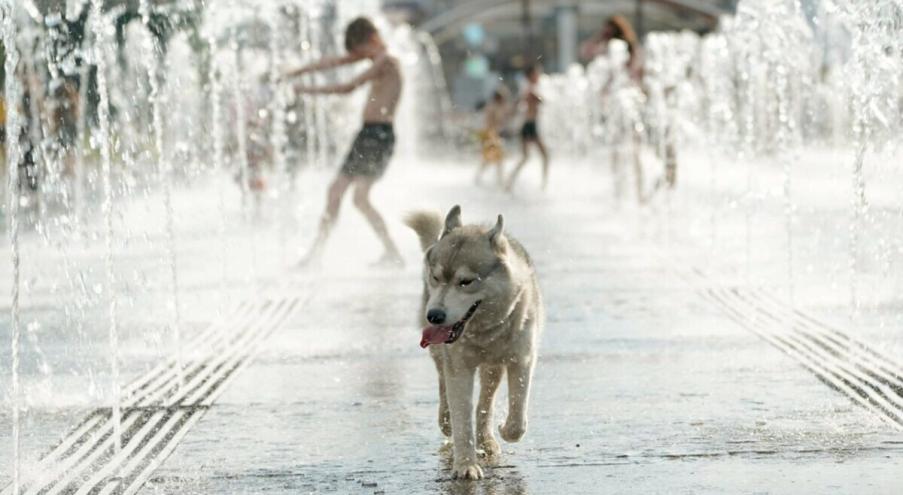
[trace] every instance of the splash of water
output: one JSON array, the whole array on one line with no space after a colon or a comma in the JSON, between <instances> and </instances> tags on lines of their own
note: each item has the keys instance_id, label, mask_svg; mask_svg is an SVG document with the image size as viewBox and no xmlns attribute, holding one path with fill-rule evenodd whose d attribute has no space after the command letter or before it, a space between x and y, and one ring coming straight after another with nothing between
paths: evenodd
<instances>
[{"instance_id":1,"label":"splash of water","mask_svg":"<svg viewBox=\"0 0 903 495\"><path fill-rule=\"evenodd\" d=\"M745 273L747 285L751 283L752 263L752 226L754 210L753 191L753 178L754 172L752 156L754 151L755 127L755 88L753 71L751 67L752 57L747 53L741 71L741 79L744 90L743 94L744 98L741 153L746 162L746 176L744 218L745 254Z\"/></svg>"},{"instance_id":2,"label":"splash of water","mask_svg":"<svg viewBox=\"0 0 903 495\"><path fill-rule=\"evenodd\" d=\"M39 105L39 100L43 99L43 86L36 75L34 55L30 54L27 60L21 59L30 96L28 99L29 105L28 113L36 118L29 118L27 124L32 156L34 161L35 170L45 170L49 169L43 146L41 144L43 140L40 119L42 115L42 110ZM38 214L37 218L39 223L47 217L45 190L44 184L39 184L34 196Z\"/></svg>"},{"instance_id":3,"label":"splash of water","mask_svg":"<svg viewBox=\"0 0 903 495\"><path fill-rule=\"evenodd\" d=\"M313 104L312 110L314 115L314 122L317 146L317 158L319 166L326 166L329 162L329 130L326 115L326 97L321 95L312 95L311 100ZM308 24L308 38L310 46L310 53L313 58L317 59L323 56L321 48L323 42L324 36L322 24L318 23L313 27L309 19ZM324 76L318 73L310 73L310 81L311 85L315 85L323 80Z\"/></svg>"},{"instance_id":4,"label":"splash of water","mask_svg":"<svg viewBox=\"0 0 903 495\"><path fill-rule=\"evenodd\" d=\"M894 10L888 5L888 11L884 13L879 5L848 5L844 12L853 28L852 43L852 59L847 69L847 75L852 87L852 115L851 124L853 151L851 174L850 214L848 260L850 276L850 315L853 319L861 309L859 256L863 225L868 216L868 206L863 169L866 161L866 157L873 134L881 124L887 125L887 119L878 108L885 85L893 88L893 77L881 72L888 67L886 57L892 52L894 34L899 40L899 31L893 27ZM903 12L903 1L897 7L896 14L899 21Z\"/></svg>"},{"instance_id":5,"label":"splash of water","mask_svg":"<svg viewBox=\"0 0 903 495\"><path fill-rule=\"evenodd\" d=\"M238 146L238 154L240 182L240 186L244 202L249 201L250 191L250 180L251 174L248 156L247 131L247 115L246 111L242 80L241 63L241 53L237 40L233 45L232 49L233 53L234 73L232 79L232 87L236 116L236 138Z\"/></svg>"},{"instance_id":6,"label":"splash of water","mask_svg":"<svg viewBox=\"0 0 903 495\"><path fill-rule=\"evenodd\" d=\"M210 49L210 70L209 74L212 115L213 163L214 170L220 173L223 169L225 162L224 139L224 125L222 111L222 74L217 65L217 42L215 36L210 35L208 42ZM218 234L220 245L220 313L224 313L226 306L226 290L228 274L227 249L227 243L226 234L227 224L225 194L225 181L224 177L217 177L217 189L219 216Z\"/></svg>"},{"instance_id":7,"label":"splash of water","mask_svg":"<svg viewBox=\"0 0 903 495\"><path fill-rule=\"evenodd\" d=\"M789 114L789 92L788 68L779 62L774 70L777 77L775 82L777 97L778 123L778 147L785 156L782 157L783 193L786 242L786 259L788 294L791 304L794 298L794 249L793 210L794 209L792 191L792 161L787 150L789 143L789 133L791 129L791 118Z\"/></svg>"},{"instance_id":8,"label":"splash of water","mask_svg":"<svg viewBox=\"0 0 903 495\"><path fill-rule=\"evenodd\" d=\"M114 432L114 445L117 452L121 449L122 440L120 390L118 310L114 284L115 280L113 252L114 233L113 214L113 178L110 136L110 105L107 84L107 63L103 51L108 44L109 21L103 14L103 0L91 0L91 23L93 35L93 52L97 70L97 90L99 98L98 111L99 134L98 143L100 150L104 196L102 208L105 222L104 236L105 246L105 265L106 283L105 292L108 305L110 358L112 390L112 405L111 410Z\"/></svg>"},{"instance_id":9,"label":"splash of water","mask_svg":"<svg viewBox=\"0 0 903 495\"><path fill-rule=\"evenodd\" d=\"M248 141L246 102L244 98L244 92L242 75L241 50L236 39L232 46L234 69L234 74L232 78L232 87L236 116L236 138L238 145L238 159L240 167L239 177L243 200L246 224L251 225L251 206L257 207L257 197L251 198L250 184L252 176L248 154ZM250 251L250 268L249 277L252 282L257 280L257 235L249 235Z\"/></svg>"},{"instance_id":10,"label":"splash of water","mask_svg":"<svg viewBox=\"0 0 903 495\"><path fill-rule=\"evenodd\" d=\"M287 104L284 91L280 91L275 85L280 76L280 72L283 61L281 47L283 43L280 36L280 30L278 20L274 20L271 25L270 52L270 80L275 89L270 107L272 131L270 137L270 143L273 155L273 164L277 172L284 176L288 174L285 150L288 140L286 132L285 117Z\"/></svg>"},{"instance_id":11,"label":"splash of water","mask_svg":"<svg viewBox=\"0 0 903 495\"><path fill-rule=\"evenodd\" d=\"M284 45L280 35L280 27L278 19L274 17L270 26L270 83L273 89L273 96L269 113L271 122L270 145L272 150L273 166L279 179L278 186L290 195L287 199L290 205L294 204L293 192L295 188L290 184L286 189L285 184L294 180L287 166L285 151L288 140L285 121L287 103L283 89L279 83L281 67L283 62L282 52L280 48ZM287 261L287 238L286 233L290 228L287 222L288 213L292 208L284 209L279 216L283 220L277 223L280 252L280 260L284 265Z\"/></svg>"},{"instance_id":12,"label":"splash of water","mask_svg":"<svg viewBox=\"0 0 903 495\"><path fill-rule=\"evenodd\" d=\"M175 215L172 196L175 173L174 166L164 147L164 124L162 111L163 93L161 86L161 56L153 37L147 37L145 50L148 78L150 82L152 115L155 150L158 162L158 173L160 181L163 185L163 198L165 214L166 249L170 278L170 328L175 348L175 359L179 385L184 384L184 363L182 354L180 302L178 276L178 263L176 250ZM151 32L150 15L150 6L147 0L143 0L141 4L142 21Z\"/></svg>"},{"instance_id":13,"label":"splash of water","mask_svg":"<svg viewBox=\"0 0 903 495\"><path fill-rule=\"evenodd\" d=\"M73 219L73 227L74 235L78 238L83 237L82 227L83 219L83 211L85 200L85 158L86 152L85 148L87 128L87 114L84 104L87 100L88 90L88 77L90 65L87 60L83 60L79 75L79 103L80 101L76 134L77 140L75 154L73 196L73 209L71 215ZM82 53L87 58L88 52Z\"/></svg>"},{"instance_id":14,"label":"splash of water","mask_svg":"<svg viewBox=\"0 0 903 495\"><path fill-rule=\"evenodd\" d=\"M21 396L20 371L20 309L19 305L20 285L19 226L19 162L21 155L19 140L7 138L6 164L8 175L8 208L10 248L10 261L12 266L11 313L11 369L12 437L13 477L12 490L15 495L20 491L21 456L20 407ZM19 57L16 32L15 17L17 11L15 1L6 1L2 4L3 24L3 43L6 50L5 71L7 76L5 82L5 100L7 104L7 113L6 128L7 136L19 136L21 123L18 105L23 91L16 76Z\"/></svg>"}]
</instances>

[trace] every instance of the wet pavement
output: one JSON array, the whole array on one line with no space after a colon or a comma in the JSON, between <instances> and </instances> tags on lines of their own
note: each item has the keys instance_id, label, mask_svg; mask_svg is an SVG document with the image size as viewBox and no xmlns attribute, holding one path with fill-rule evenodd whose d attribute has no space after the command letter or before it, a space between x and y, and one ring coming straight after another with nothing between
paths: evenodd
<instances>
[{"instance_id":1,"label":"wet pavement","mask_svg":"<svg viewBox=\"0 0 903 495\"><path fill-rule=\"evenodd\" d=\"M228 279L228 303L222 304L220 272L203 259L219 247L215 230L184 221L180 257L186 302L187 334L200 335L187 352L198 364L199 400L185 402L184 420L137 466L134 477L146 480L139 493L437 493L460 494L645 493L900 493L903 439L893 417L857 403L830 381L846 371L835 354L823 356L824 368L804 366L826 352L815 346L784 347L766 332L784 327L782 289L766 290L776 296L774 325L767 328L757 318L765 303L736 290L740 276L715 272L711 248L693 242L691 232L669 231L673 215L682 215L683 225L695 225L686 200L669 208L663 202L642 210L612 202L607 178L589 164L553 171L552 191L540 194L529 168L516 195L508 196L487 187L471 187L469 171L449 167L427 170L405 163L375 192L409 264L402 272L367 267L378 255L375 239L349 203L343 211L321 271L305 272L283 268L313 230L327 173L302 175L301 212L287 237L277 216L228 234L255 259L253 271ZM499 211L506 215L506 230L525 245L536 264L549 315L539 354L527 436L518 444L502 444L503 456L488 466L483 482L450 480L450 455L435 420L438 402L435 369L427 353L418 347L419 255L415 237L398 222L404 212L417 208L443 209L461 203L465 222L490 222ZM35 458L91 410L91 404L77 403L55 408L33 406L28 441ZM125 381L142 379L167 351L165 340L139 360L137 323L128 327ZM165 314L134 318L147 328L165 323ZM505 416L504 384L497 397L496 424ZM138 448L120 461L125 466L145 453ZM219 330L203 333L222 311ZM218 357L236 368L206 366ZM166 299L163 282L149 300ZM703 178L685 187L705 191ZM117 484L112 474L97 490ZM259 243L246 245L248 229ZM886 351L888 341L868 340ZM868 362L850 360L868 372ZM896 403L890 392L880 399ZM8 451L0 461L9 466Z\"/></svg>"}]
</instances>

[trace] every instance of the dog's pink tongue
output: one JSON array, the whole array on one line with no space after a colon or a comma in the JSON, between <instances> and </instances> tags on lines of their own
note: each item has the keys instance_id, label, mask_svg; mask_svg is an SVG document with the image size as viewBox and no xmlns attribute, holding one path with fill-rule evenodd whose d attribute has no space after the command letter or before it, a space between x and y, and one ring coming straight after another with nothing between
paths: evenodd
<instances>
[{"instance_id":1,"label":"dog's pink tongue","mask_svg":"<svg viewBox=\"0 0 903 495\"><path fill-rule=\"evenodd\" d=\"M430 325L423 328L422 337L420 344L421 348L425 348L431 344L441 344L446 342L450 338L452 330L452 326L434 326Z\"/></svg>"}]
</instances>

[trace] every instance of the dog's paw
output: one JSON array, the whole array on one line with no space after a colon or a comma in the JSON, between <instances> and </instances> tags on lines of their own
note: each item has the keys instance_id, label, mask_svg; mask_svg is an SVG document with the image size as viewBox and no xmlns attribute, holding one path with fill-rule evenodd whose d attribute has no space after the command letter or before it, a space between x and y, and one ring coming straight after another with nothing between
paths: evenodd
<instances>
[{"instance_id":1,"label":"dog's paw","mask_svg":"<svg viewBox=\"0 0 903 495\"><path fill-rule=\"evenodd\" d=\"M490 457L498 456L501 452L501 448L498 442L491 435L487 435L481 438L478 438L478 444L480 448L485 456Z\"/></svg>"},{"instance_id":2,"label":"dog's paw","mask_svg":"<svg viewBox=\"0 0 903 495\"><path fill-rule=\"evenodd\" d=\"M478 480L484 477L483 471L476 461L465 461L460 463L455 463L452 474L454 479L465 480Z\"/></svg>"},{"instance_id":3,"label":"dog's paw","mask_svg":"<svg viewBox=\"0 0 903 495\"><path fill-rule=\"evenodd\" d=\"M501 436L505 441L511 443L519 441L525 435L527 427L526 421L513 421L509 418L504 425L500 425L498 429Z\"/></svg>"}]
</instances>

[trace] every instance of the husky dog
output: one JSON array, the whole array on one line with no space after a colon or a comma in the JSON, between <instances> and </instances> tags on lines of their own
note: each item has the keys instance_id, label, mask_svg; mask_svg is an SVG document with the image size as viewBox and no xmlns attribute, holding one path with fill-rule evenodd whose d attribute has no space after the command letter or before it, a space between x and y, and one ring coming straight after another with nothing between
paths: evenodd
<instances>
[{"instance_id":1,"label":"husky dog","mask_svg":"<svg viewBox=\"0 0 903 495\"><path fill-rule=\"evenodd\" d=\"M508 378L509 403L507 420L498 428L502 438L509 443L519 441L527 430L527 407L538 340L544 321L544 312L540 292L531 260L521 245L503 232L503 217L499 214L496 225L489 229L474 225L461 225L460 206L454 206L447 215L444 224L438 214L419 212L410 215L405 222L417 233L424 252L424 288L421 312L423 324L421 347L428 347L437 367L439 382L439 426L444 435L452 437L454 454L453 474L454 478L481 479L484 473L477 461L477 447L488 456L496 455L501 451L492 430L494 396L506 371ZM472 402L475 373L479 369L480 392L476 410L476 436L473 425L474 406Z\"/></svg>"}]
</instances>

